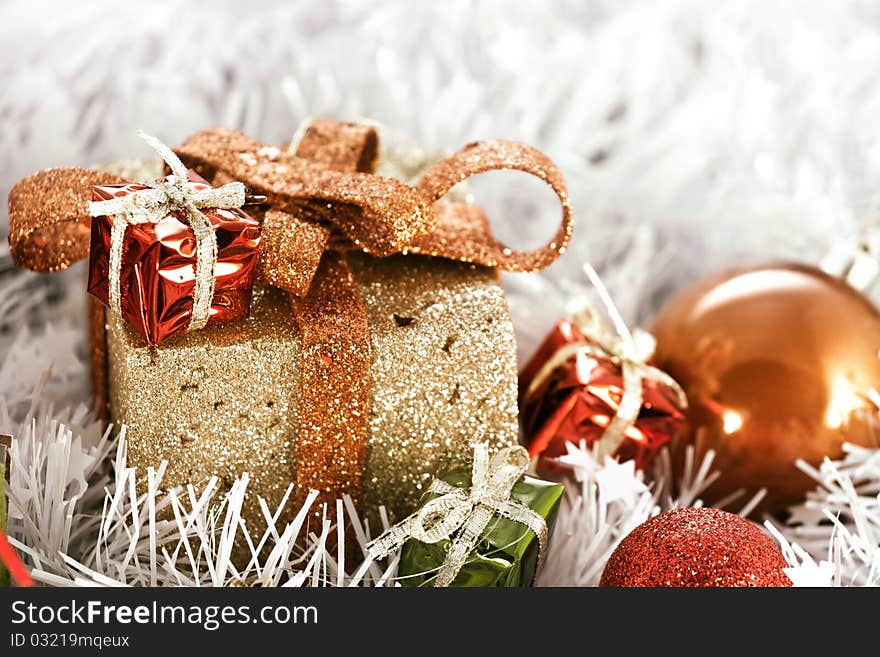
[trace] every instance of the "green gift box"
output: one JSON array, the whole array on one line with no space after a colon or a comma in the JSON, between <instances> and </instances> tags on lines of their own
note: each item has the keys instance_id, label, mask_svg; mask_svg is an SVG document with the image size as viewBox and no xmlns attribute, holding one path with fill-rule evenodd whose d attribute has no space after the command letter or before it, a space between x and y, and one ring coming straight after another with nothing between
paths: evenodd
<instances>
[{"instance_id":1,"label":"green gift box","mask_svg":"<svg viewBox=\"0 0 880 657\"><path fill-rule=\"evenodd\" d=\"M495 512L480 535L479 540L450 584L455 587L515 587L531 585L537 574L540 552L540 544L535 532L526 525ZM397 580L403 586L433 586L438 571L444 563L457 537L453 536L430 544L410 537L403 545L398 568ZM545 521L548 535L552 529L564 490L563 486L523 475L513 485L508 498L530 509ZM458 468L441 475L438 479L452 487L466 491L472 487L472 475L470 469ZM442 495L436 492L428 492L421 500L420 509Z\"/></svg>"}]
</instances>

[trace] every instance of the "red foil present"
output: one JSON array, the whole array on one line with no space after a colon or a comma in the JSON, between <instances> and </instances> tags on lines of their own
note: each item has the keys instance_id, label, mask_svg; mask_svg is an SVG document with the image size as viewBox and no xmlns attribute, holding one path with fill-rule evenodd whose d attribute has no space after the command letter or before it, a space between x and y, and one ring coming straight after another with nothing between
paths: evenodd
<instances>
[{"instance_id":1,"label":"red foil present","mask_svg":"<svg viewBox=\"0 0 880 657\"><path fill-rule=\"evenodd\" d=\"M570 320L561 320L553 329L520 374L519 387L520 409L525 441L532 458L539 457L539 467L545 470L559 470L561 466L549 459L566 454L566 443L579 443L582 439L589 446L599 439L616 414L623 394L623 377L621 365L613 357L603 358L583 348L557 368L529 395L525 394L540 369L562 346L575 342L590 342ZM627 429L624 441L615 453L621 461L635 459L637 467L642 468L649 463L656 453L678 430L684 419L683 408L675 391L666 384L642 376L642 405L635 423Z\"/></svg>"},{"instance_id":2,"label":"red foil present","mask_svg":"<svg viewBox=\"0 0 880 657\"><path fill-rule=\"evenodd\" d=\"M150 344L155 345L188 329L192 313L197 257L195 236L182 211L172 211L157 223L130 224L126 229L120 273L122 318ZM208 325L248 316L260 238L260 224L240 209L202 209L214 230L217 241L217 259L214 268L215 284ZM88 291L105 305L109 305L109 255L114 214L92 218ZM144 185L131 183L125 185L93 187L93 201L101 201L124 196L148 188ZM206 181L190 170L187 177L197 190L210 187Z\"/></svg>"}]
</instances>

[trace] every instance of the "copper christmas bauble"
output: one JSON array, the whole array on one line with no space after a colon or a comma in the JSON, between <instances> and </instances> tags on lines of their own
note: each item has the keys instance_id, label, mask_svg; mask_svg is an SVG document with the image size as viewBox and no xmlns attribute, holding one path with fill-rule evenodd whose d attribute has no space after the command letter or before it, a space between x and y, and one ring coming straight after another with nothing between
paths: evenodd
<instances>
[{"instance_id":1,"label":"copper christmas bauble","mask_svg":"<svg viewBox=\"0 0 880 657\"><path fill-rule=\"evenodd\" d=\"M686 422L675 443L680 455L682 444L699 439L701 445L716 451L715 465L722 475L705 496L710 503L742 488L752 492L764 487L769 491L760 509L776 512L801 499L815 484L794 465L798 458L817 466L825 457L840 457L843 442L877 446L876 409L868 393L880 386L880 314L870 301L848 284L813 267L784 263L729 271L704 280L677 295L661 309L652 330L657 340L656 365L672 374L687 391L689 406Z\"/></svg>"},{"instance_id":2,"label":"copper christmas bauble","mask_svg":"<svg viewBox=\"0 0 880 657\"><path fill-rule=\"evenodd\" d=\"M684 508L665 512L647 521L632 531L613 552L603 572L600 585L618 587L768 587L791 586L791 581L783 570L788 565L780 549L771 539L752 523L734 514L713 508Z\"/></svg>"}]
</instances>

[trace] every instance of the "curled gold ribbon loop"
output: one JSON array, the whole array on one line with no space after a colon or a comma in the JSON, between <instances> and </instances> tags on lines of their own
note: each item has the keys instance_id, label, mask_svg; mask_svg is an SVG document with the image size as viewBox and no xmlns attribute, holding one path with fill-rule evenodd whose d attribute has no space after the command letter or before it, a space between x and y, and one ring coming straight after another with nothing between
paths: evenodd
<instances>
[{"instance_id":1,"label":"curled gold ribbon loop","mask_svg":"<svg viewBox=\"0 0 880 657\"><path fill-rule=\"evenodd\" d=\"M571 321L584 338L564 344L544 363L533 378L525 393L526 398L533 396L543 385L556 369L580 353L610 361L621 367L622 379L622 394L615 414L596 443L600 461L616 452L624 442L627 432L635 425L642 407L643 397L643 380L650 380L662 384L672 390L682 408L687 408L687 398L684 391L675 379L665 372L648 364L655 348L655 340L651 334L639 329L629 332L601 280L591 266L587 265L583 269L594 286L613 320L614 330L610 329L586 304L572 314Z\"/></svg>"},{"instance_id":2,"label":"curled gold ribbon loop","mask_svg":"<svg viewBox=\"0 0 880 657\"><path fill-rule=\"evenodd\" d=\"M432 201L439 200L456 185L473 176L495 170L514 170L531 174L549 185L556 194L562 207L561 222L554 237L542 248L527 252L513 250L495 239L484 217L477 207L464 204L453 204L441 211L442 206L434 206L439 213L437 228L416 240L412 252L460 260L519 272L540 270L552 264L566 249L573 232L573 213L564 178L558 168L546 155L535 149L513 141L499 140L474 142L434 166L415 186Z\"/></svg>"},{"instance_id":3,"label":"curled gold ribbon loop","mask_svg":"<svg viewBox=\"0 0 880 657\"><path fill-rule=\"evenodd\" d=\"M417 511L367 545L368 556L373 559L381 559L397 550L411 538L427 543L435 543L447 539L453 540L444 561L437 573L434 584L439 587L449 586L463 567L492 517L497 514L524 525L534 532L539 542L538 573L542 565L546 550L548 529L545 520L537 513L518 501L509 498L513 487L529 466L528 451L517 445L500 451L490 460L487 442L475 444L471 488L461 489L435 478L428 491L439 496L427 502Z\"/></svg>"},{"instance_id":4,"label":"curled gold ribbon loop","mask_svg":"<svg viewBox=\"0 0 880 657\"><path fill-rule=\"evenodd\" d=\"M9 193L8 201L9 215L9 240L11 255L18 265L39 272L54 272L59 271L88 256L90 236L90 216L88 210L93 186L118 185L129 182L117 175L101 171L78 168L56 168L40 171L17 182Z\"/></svg>"},{"instance_id":5,"label":"curled gold ribbon loop","mask_svg":"<svg viewBox=\"0 0 880 657\"><path fill-rule=\"evenodd\" d=\"M435 165L415 186L363 172L328 169L297 155L270 147L234 131L218 128L198 132L174 150L187 164L215 183L231 179L243 181L249 188L265 196L276 215L264 224L260 266L268 280L299 296L308 288L324 250L358 249L381 257L399 253L417 253L514 271L534 271L548 266L564 252L572 236L573 214L564 178L552 161L537 150L512 141L490 141L473 143ZM460 203L435 203L453 187L468 177L493 170L519 170L535 176L550 185L562 205L562 219L555 235L546 246L530 252L518 252L497 241L483 212L475 205ZM375 145L362 150L373 157ZM300 249L289 248L292 239L300 244ZM338 133L349 127L345 124L336 124ZM285 226L282 216L294 218ZM326 230L305 229L306 224Z\"/></svg>"}]
</instances>

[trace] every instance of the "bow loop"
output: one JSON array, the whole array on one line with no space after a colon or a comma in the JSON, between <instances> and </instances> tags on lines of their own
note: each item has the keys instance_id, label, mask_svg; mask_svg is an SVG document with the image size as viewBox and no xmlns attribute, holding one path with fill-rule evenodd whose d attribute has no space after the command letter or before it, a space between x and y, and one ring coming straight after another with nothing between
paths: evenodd
<instances>
[{"instance_id":1,"label":"bow loop","mask_svg":"<svg viewBox=\"0 0 880 657\"><path fill-rule=\"evenodd\" d=\"M417 513L412 528L412 535L418 540L431 544L447 538L464 523L471 508L468 493L459 490L445 494L426 503Z\"/></svg>"},{"instance_id":2,"label":"bow loop","mask_svg":"<svg viewBox=\"0 0 880 657\"><path fill-rule=\"evenodd\" d=\"M438 211L438 227L430 234L417 240L415 252L456 259L518 272L540 270L552 264L566 249L573 231L573 213L564 178L561 172L549 158L538 150L513 141L498 140L473 142L437 164L415 186L432 202L439 200L456 185L475 175L495 170L516 170L535 176L550 186L559 199L562 209L561 222L554 236L544 247L528 252L517 251L497 241L481 213L475 213L473 207L466 204L450 204L453 211Z\"/></svg>"},{"instance_id":3,"label":"bow loop","mask_svg":"<svg viewBox=\"0 0 880 657\"><path fill-rule=\"evenodd\" d=\"M129 224L157 223L174 210L185 212L188 218L193 214L204 208L240 208L245 202L245 186L241 183L230 183L217 188L208 187L185 179L182 186L175 176L170 176L171 180L160 180L149 183L144 188L130 193L125 196L89 203L89 212L91 216L107 215L124 215Z\"/></svg>"},{"instance_id":4,"label":"bow loop","mask_svg":"<svg viewBox=\"0 0 880 657\"><path fill-rule=\"evenodd\" d=\"M435 223L429 202L421 193L401 181L359 172L337 171L273 147L268 147L240 133L220 128L199 132L185 141L176 151L180 158L205 177L214 181L231 179L244 181L250 189L267 197L267 205L310 222L330 227L339 231L356 247L377 256L385 256L405 250L418 236L431 231Z\"/></svg>"},{"instance_id":5,"label":"bow loop","mask_svg":"<svg viewBox=\"0 0 880 657\"><path fill-rule=\"evenodd\" d=\"M656 345L656 341L650 333L638 328L631 331L618 328L611 328L596 314L591 306L585 303L571 314L571 321L581 334L586 336L616 362L631 361L644 365L653 355Z\"/></svg>"},{"instance_id":6,"label":"bow loop","mask_svg":"<svg viewBox=\"0 0 880 657\"><path fill-rule=\"evenodd\" d=\"M90 217L88 210L93 186L125 184L126 180L108 172L78 168L55 168L41 171L18 181L11 190L8 197L9 217L9 239L11 255L18 265L40 272L54 272L62 270L89 255Z\"/></svg>"},{"instance_id":7,"label":"bow loop","mask_svg":"<svg viewBox=\"0 0 880 657\"><path fill-rule=\"evenodd\" d=\"M500 451L492 458L490 468L491 475L486 485L485 494L489 500L506 502L514 485L526 471L530 462L528 453L524 448L517 446Z\"/></svg>"},{"instance_id":8,"label":"bow loop","mask_svg":"<svg viewBox=\"0 0 880 657\"><path fill-rule=\"evenodd\" d=\"M488 447L487 443L481 442L474 445L472 472L472 490L477 491L481 491L489 485L490 472L490 461ZM496 462L493 458L491 465L496 466ZM496 468L492 467L491 474L494 474Z\"/></svg>"}]
</instances>

